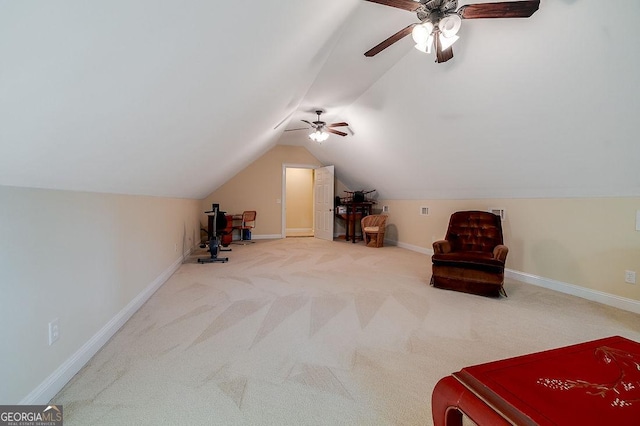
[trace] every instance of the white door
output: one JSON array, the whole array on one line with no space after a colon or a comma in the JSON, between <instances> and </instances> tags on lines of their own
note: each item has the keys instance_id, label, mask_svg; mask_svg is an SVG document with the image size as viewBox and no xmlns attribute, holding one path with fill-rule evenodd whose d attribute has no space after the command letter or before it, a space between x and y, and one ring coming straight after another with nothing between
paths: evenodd
<instances>
[{"instance_id":1,"label":"white door","mask_svg":"<svg viewBox=\"0 0 640 426\"><path fill-rule=\"evenodd\" d=\"M334 166L327 166L315 169L314 174L314 216L315 220L314 235L317 238L333 241L334 209Z\"/></svg>"}]
</instances>

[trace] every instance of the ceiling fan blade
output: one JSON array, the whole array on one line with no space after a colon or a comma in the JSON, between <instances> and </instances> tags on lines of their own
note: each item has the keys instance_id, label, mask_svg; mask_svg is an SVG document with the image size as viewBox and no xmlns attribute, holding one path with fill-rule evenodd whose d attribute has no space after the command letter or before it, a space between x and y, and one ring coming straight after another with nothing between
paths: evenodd
<instances>
[{"instance_id":1,"label":"ceiling fan blade","mask_svg":"<svg viewBox=\"0 0 640 426\"><path fill-rule=\"evenodd\" d=\"M397 8L409 11L416 11L422 4L415 1L409 0L365 0L367 1Z\"/></svg>"},{"instance_id":2,"label":"ceiling fan blade","mask_svg":"<svg viewBox=\"0 0 640 426\"><path fill-rule=\"evenodd\" d=\"M337 123L333 123L328 125L327 127L339 127L348 126L348 123L344 122L341 122Z\"/></svg>"},{"instance_id":3,"label":"ceiling fan blade","mask_svg":"<svg viewBox=\"0 0 640 426\"><path fill-rule=\"evenodd\" d=\"M448 48L443 50L440 40L439 34L435 35L434 39L436 50L436 62L441 63L445 62L453 58L453 52L452 47L448 47Z\"/></svg>"},{"instance_id":4,"label":"ceiling fan blade","mask_svg":"<svg viewBox=\"0 0 640 426\"><path fill-rule=\"evenodd\" d=\"M347 136L347 133L336 130L335 129L327 128L326 130L327 132L342 136Z\"/></svg>"},{"instance_id":5,"label":"ceiling fan blade","mask_svg":"<svg viewBox=\"0 0 640 426\"><path fill-rule=\"evenodd\" d=\"M311 127L316 128L316 125L315 125L307 120L300 120L310 125Z\"/></svg>"},{"instance_id":6,"label":"ceiling fan blade","mask_svg":"<svg viewBox=\"0 0 640 426\"><path fill-rule=\"evenodd\" d=\"M539 8L540 0L529 0L525 1L517 1L474 4L464 5L458 10L458 14L465 19L494 18L526 18L531 16Z\"/></svg>"},{"instance_id":7,"label":"ceiling fan blade","mask_svg":"<svg viewBox=\"0 0 640 426\"><path fill-rule=\"evenodd\" d=\"M304 128L299 128L289 129L285 129L284 132L292 131L307 130L313 130L311 129L306 127Z\"/></svg>"},{"instance_id":8,"label":"ceiling fan blade","mask_svg":"<svg viewBox=\"0 0 640 426\"><path fill-rule=\"evenodd\" d=\"M368 51L363 54L367 57L371 57L374 56L401 39L408 35L412 32L413 28L416 24L414 23L404 28L377 45Z\"/></svg>"}]
</instances>

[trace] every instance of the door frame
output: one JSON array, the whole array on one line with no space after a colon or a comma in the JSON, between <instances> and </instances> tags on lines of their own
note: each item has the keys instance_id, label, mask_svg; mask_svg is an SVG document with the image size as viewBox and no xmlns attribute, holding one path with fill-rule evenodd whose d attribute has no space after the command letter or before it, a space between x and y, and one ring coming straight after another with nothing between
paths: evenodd
<instances>
[{"instance_id":1,"label":"door frame","mask_svg":"<svg viewBox=\"0 0 640 426\"><path fill-rule=\"evenodd\" d=\"M282 187L281 210L281 237L282 239L286 238L286 168L309 169L316 169L323 166L319 165L309 164L287 163L282 163ZM315 217L314 219L314 230L315 228Z\"/></svg>"}]
</instances>

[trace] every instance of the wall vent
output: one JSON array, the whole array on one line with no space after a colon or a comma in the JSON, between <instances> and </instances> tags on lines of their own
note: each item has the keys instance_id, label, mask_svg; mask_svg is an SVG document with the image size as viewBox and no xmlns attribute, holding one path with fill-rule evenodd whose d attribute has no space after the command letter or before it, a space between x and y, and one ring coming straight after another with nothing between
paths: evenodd
<instances>
[{"instance_id":1,"label":"wall vent","mask_svg":"<svg viewBox=\"0 0 640 426\"><path fill-rule=\"evenodd\" d=\"M420 206L420 215L429 215L429 208L427 207L422 206L421 208Z\"/></svg>"},{"instance_id":2,"label":"wall vent","mask_svg":"<svg viewBox=\"0 0 640 426\"><path fill-rule=\"evenodd\" d=\"M504 208L489 208L488 211L500 217L502 221L504 221L506 216L506 212Z\"/></svg>"},{"instance_id":3,"label":"wall vent","mask_svg":"<svg viewBox=\"0 0 640 426\"><path fill-rule=\"evenodd\" d=\"M388 205L384 205L383 207L382 205L382 213L389 213L389 207Z\"/></svg>"}]
</instances>

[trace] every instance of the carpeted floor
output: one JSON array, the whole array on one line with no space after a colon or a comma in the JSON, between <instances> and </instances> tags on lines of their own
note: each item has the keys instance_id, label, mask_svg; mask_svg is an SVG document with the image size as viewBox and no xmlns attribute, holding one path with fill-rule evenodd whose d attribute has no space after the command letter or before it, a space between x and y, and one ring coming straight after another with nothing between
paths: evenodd
<instances>
[{"instance_id":1,"label":"carpeted floor","mask_svg":"<svg viewBox=\"0 0 640 426\"><path fill-rule=\"evenodd\" d=\"M233 245L226 264L196 264L195 258L208 256L203 251L190 258L51 402L64 405L65 425L180 425L431 425L430 396L438 379L466 366L613 335L640 341L640 323L638 315L515 281L506 281L507 298L493 299L430 288L430 257L397 247L367 248L361 243L331 242L309 238L293 238L281 240L259 240L248 246Z\"/></svg>"}]
</instances>

